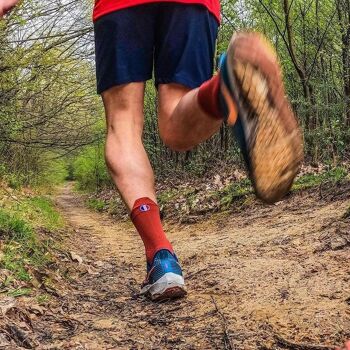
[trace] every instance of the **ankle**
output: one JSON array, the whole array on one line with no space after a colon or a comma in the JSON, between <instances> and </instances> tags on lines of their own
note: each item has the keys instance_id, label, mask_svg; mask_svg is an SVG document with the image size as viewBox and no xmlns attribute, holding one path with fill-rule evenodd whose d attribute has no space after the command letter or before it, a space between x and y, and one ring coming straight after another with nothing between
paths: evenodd
<instances>
[{"instance_id":1,"label":"ankle","mask_svg":"<svg viewBox=\"0 0 350 350\"><path fill-rule=\"evenodd\" d=\"M152 263L154 257L157 252L162 249L166 249L173 253L173 249L165 234L161 223L159 207L154 201L147 197L143 197L135 201L130 217L141 238L143 241L145 248L147 262Z\"/></svg>"}]
</instances>

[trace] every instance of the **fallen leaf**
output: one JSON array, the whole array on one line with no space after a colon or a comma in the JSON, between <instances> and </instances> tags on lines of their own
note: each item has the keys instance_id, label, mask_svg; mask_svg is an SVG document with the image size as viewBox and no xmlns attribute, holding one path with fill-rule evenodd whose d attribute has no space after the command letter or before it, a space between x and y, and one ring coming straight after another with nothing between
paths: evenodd
<instances>
[{"instance_id":1,"label":"fallen leaf","mask_svg":"<svg viewBox=\"0 0 350 350\"><path fill-rule=\"evenodd\" d=\"M114 324L114 320L112 319L99 319L101 320L96 320L93 324L94 328L100 330L110 330L116 327Z\"/></svg>"},{"instance_id":2,"label":"fallen leaf","mask_svg":"<svg viewBox=\"0 0 350 350\"><path fill-rule=\"evenodd\" d=\"M214 184L218 185L216 186L221 186L223 185L221 179L220 175L216 174L218 175L215 175L214 180Z\"/></svg>"},{"instance_id":3,"label":"fallen leaf","mask_svg":"<svg viewBox=\"0 0 350 350\"><path fill-rule=\"evenodd\" d=\"M88 266L87 269L88 274L93 275L97 275L100 273L96 271L90 266Z\"/></svg>"},{"instance_id":4,"label":"fallen leaf","mask_svg":"<svg viewBox=\"0 0 350 350\"><path fill-rule=\"evenodd\" d=\"M0 309L3 316L5 316L8 311L16 306L16 299L13 297L6 297L1 299L0 300Z\"/></svg>"},{"instance_id":5,"label":"fallen leaf","mask_svg":"<svg viewBox=\"0 0 350 350\"><path fill-rule=\"evenodd\" d=\"M79 263L80 264L82 264L83 260L82 257L77 254L73 252L70 252L70 254L72 261L75 261Z\"/></svg>"},{"instance_id":6,"label":"fallen leaf","mask_svg":"<svg viewBox=\"0 0 350 350\"><path fill-rule=\"evenodd\" d=\"M44 314L44 309L40 306L36 304L30 306L30 310L34 312L33 313L41 315Z\"/></svg>"}]
</instances>

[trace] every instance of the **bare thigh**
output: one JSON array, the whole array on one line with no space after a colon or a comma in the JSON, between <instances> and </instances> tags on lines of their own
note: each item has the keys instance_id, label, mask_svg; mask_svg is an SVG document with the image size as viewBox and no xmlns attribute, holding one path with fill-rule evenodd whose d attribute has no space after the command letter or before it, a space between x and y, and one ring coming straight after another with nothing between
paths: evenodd
<instances>
[{"instance_id":1,"label":"bare thigh","mask_svg":"<svg viewBox=\"0 0 350 350\"><path fill-rule=\"evenodd\" d=\"M140 133L142 133L144 119L143 114L143 108L145 84L143 83L131 83L113 87L105 91L101 94L105 109L107 128L117 131L116 126L120 124L134 128ZM124 116L127 112L128 117ZM121 126L118 127L120 130Z\"/></svg>"}]
</instances>

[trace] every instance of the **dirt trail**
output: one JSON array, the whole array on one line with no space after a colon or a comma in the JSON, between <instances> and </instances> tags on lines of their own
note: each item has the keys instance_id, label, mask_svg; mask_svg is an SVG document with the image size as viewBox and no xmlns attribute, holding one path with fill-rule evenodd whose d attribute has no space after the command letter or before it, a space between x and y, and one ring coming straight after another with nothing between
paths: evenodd
<instances>
[{"instance_id":1,"label":"dirt trail","mask_svg":"<svg viewBox=\"0 0 350 350\"><path fill-rule=\"evenodd\" d=\"M56 316L43 317L36 326L42 348L49 349L287 349L319 349L315 347L299 347L288 342L326 345L339 344L350 335L349 283L350 277L349 222L339 219L349 205L349 195L323 199L317 194L296 195L274 206L251 208L243 213L227 215L217 215L209 221L188 226L166 225L167 230L183 265L189 294L186 299L158 304L152 303L136 295L144 276L144 264L143 247L132 226L124 222L113 222L106 216L86 209L81 198L72 192L72 188L68 184L57 198L57 204L67 221L76 231L71 240L71 249L83 258L83 265L89 269L72 282L69 291L61 297L61 307L55 309Z\"/></svg>"}]
</instances>

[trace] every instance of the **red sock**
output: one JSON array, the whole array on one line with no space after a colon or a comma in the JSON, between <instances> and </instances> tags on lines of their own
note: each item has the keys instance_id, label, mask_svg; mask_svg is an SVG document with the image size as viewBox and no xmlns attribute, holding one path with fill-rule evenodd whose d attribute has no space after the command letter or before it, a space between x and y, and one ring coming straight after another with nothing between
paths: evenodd
<instances>
[{"instance_id":1,"label":"red sock","mask_svg":"<svg viewBox=\"0 0 350 350\"><path fill-rule=\"evenodd\" d=\"M159 250L163 249L167 249L173 253L173 249L171 244L167 239L162 227L159 209L158 205L148 198L144 197L136 200L131 213L131 219L133 223L140 235L145 247L147 262L152 263L154 256Z\"/></svg>"},{"instance_id":2,"label":"red sock","mask_svg":"<svg viewBox=\"0 0 350 350\"><path fill-rule=\"evenodd\" d=\"M198 96L198 102L203 111L217 119L222 119L223 115L220 109L219 97L220 89L220 73L218 73L209 80L201 85L199 89Z\"/></svg>"}]
</instances>

